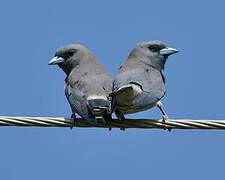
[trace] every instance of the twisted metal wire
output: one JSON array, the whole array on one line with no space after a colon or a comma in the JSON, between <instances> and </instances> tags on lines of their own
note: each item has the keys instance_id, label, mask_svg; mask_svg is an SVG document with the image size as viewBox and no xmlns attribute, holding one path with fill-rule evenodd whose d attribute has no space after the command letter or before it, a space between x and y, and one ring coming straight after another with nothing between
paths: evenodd
<instances>
[{"instance_id":1,"label":"twisted metal wire","mask_svg":"<svg viewBox=\"0 0 225 180\"><path fill-rule=\"evenodd\" d=\"M204 120L182 119L168 119L165 123L161 120L153 119L127 119L124 121L122 121L115 119L105 122L99 119L95 122L86 121L82 119L78 118L75 122L69 118L55 117L16 117L4 116L0 116L0 126L24 126L47 127L86 127L109 128L145 128L168 129L210 129L225 130L225 120Z\"/></svg>"}]
</instances>

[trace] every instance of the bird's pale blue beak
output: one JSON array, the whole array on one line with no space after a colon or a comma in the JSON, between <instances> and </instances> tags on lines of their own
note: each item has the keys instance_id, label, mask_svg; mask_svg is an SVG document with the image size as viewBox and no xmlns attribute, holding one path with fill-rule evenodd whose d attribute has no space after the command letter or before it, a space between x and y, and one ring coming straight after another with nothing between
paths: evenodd
<instances>
[{"instance_id":1,"label":"bird's pale blue beak","mask_svg":"<svg viewBox=\"0 0 225 180\"><path fill-rule=\"evenodd\" d=\"M165 48L164 48L160 50L160 54L163 55L168 56L178 52L178 50L174 48L167 47Z\"/></svg>"},{"instance_id":2,"label":"bird's pale blue beak","mask_svg":"<svg viewBox=\"0 0 225 180\"><path fill-rule=\"evenodd\" d=\"M63 62L64 62L64 58L56 56L55 58L54 56L54 58L50 60L48 64L51 65L59 64Z\"/></svg>"}]
</instances>

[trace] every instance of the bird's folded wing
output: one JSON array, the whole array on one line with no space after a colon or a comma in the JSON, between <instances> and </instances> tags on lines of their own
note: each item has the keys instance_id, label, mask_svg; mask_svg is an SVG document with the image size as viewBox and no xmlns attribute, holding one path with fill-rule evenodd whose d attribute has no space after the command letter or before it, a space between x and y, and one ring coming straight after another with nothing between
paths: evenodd
<instances>
[{"instance_id":1,"label":"bird's folded wing","mask_svg":"<svg viewBox=\"0 0 225 180\"><path fill-rule=\"evenodd\" d=\"M142 92L140 95L135 98L137 103L141 105L149 104L154 103L163 97L165 93L165 84L162 76L160 71L157 70L152 68L144 69L139 68L135 68L135 69L128 70L122 73L119 73L116 77L113 86L113 91L112 96L116 94L122 96L122 92L124 94L132 94L134 89L135 89L138 93L141 88Z\"/></svg>"},{"instance_id":2,"label":"bird's folded wing","mask_svg":"<svg viewBox=\"0 0 225 180\"><path fill-rule=\"evenodd\" d=\"M65 94L69 102L73 112L77 113L78 114L82 117L87 120L93 118L89 112L88 109L87 104L87 100L82 92L78 89L73 88L69 85L67 85L65 89Z\"/></svg>"}]
</instances>

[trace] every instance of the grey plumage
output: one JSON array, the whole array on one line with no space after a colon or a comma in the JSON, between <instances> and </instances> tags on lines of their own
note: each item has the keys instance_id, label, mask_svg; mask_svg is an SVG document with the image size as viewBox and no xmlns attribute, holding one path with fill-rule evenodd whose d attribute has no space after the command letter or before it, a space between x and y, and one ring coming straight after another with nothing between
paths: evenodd
<instances>
[{"instance_id":1,"label":"grey plumage","mask_svg":"<svg viewBox=\"0 0 225 180\"><path fill-rule=\"evenodd\" d=\"M165 94L166 91L165 86L165 81L164 76L162 73L166 61L169 55L179 52L175 49L166 47L164 43L160 41L149 41L140 43L132 50L124 64L120 67L118 72L113 83L113 92L110 94L113 98L112 106L116 114L119 119L125 119L124 114L133 113L146 110L155 106L158 106L161 111L162 111L164 120L168 117L162 107L160 100Z\"/></svg>"},{"instance_id":2,"label":"grey plumage","mask_svg":"<svg viewBox=\"0 0 225 180\"><path fill-rule=\"evenodd\" d=\"M56 64L64 71L66 75L65 84L65 94L68 101L71 107L73 114L74 119L75 117L75 113L79 114L83 118L86 120L95 121L96 116L102 116L106 120L111 118L111 110L110 103L108 99L108 95L112 88L112 79L103 68L95 56L90 50L83 46L78 44L74 44L72 45L68 45L57 50L55 56L49 63L49 65Z\"/></svg>"}]
</instances>

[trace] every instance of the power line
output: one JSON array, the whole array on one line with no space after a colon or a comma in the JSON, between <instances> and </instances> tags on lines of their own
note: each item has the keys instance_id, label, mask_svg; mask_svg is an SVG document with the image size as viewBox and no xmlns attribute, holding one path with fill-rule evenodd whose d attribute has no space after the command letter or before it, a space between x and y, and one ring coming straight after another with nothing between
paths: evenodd
<instances>
[{"instance_id":1,"label":"power line","mask_svg":"<svg viewBox=\"0 0 225 180\"><path fill-rule=\"evenodd\" d=\"M144 128L167 129L210 129L225 130L225 120L206 120L200 119L202 120L186 119L168 119L165 123L161 120L153 119L126 119L125 121L121 121L116 119L114 119L108 122L103 122L100 118L95 122L91 122L78 118L74 123L72 119L68 118L56 117L16 117L4 116L0 116L0 126L22 126L45 127L83 127L88 128L86 127L108 128L112 127L113 128Z\"/></svg>"}]
</instances>

